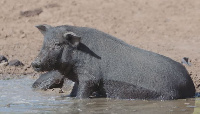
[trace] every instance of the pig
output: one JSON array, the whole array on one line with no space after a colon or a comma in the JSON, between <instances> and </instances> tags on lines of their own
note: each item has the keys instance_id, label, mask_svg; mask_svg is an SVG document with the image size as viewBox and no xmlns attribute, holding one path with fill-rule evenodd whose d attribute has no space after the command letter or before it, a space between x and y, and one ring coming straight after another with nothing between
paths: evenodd
<instances>
[{"instance_id":1,"label":"pig","mask_svg":"<svg viewBox=\"0 0 200 114\"><path fill-rule=\"evenodd\" d=\"M60 72L56 70L51 70L53 71L50 71L40 75L40 77L33 83L32 87L34 90L41 89L39 90L44 90L56 88L62 88L64 85L67 86L73 85L73 87L70 94L66 96L71 97L76 97L78 87L76 83L75 84L71 81L69 81L67 80L66 82L66 77L65 76L60 73Z\"/></svg>"},{"instance_id":2,"label":"pig","mask_svg":"<svg viewBox=\"0 0 200 114\"><path fill-rule=\"evenodd\" d=\"M32 63L32 67L37 71L46 71L57 70L69 79L77 83L77 91L76 98L88 98L93 92L97 91L103 97L121 99L135 99L158 100L164 100L181 99L193 97L195 94L195 88L192 80L185 67L181 64L165 56L148 51L132 46L113 36L92 28L65 25L54 27L45 24L36 26L44 36L43 45L39 54Z\"/></svg>"},{"instance_id":3,"label":"pig","mask_svg":"<svg viewBox=\"0 0 200 114\"><path fill-rule=\"evenodd\" d=\"M71 90L71 92L68 96L67 94L66 97L76 97L78 87L77 83L75 83L70 80L66 79L66 77L60 73L60 72L56 70L51 70L53 71L50 71L40 75L38 79L33 83L32 88L35 90L42 90L46 91L48 89L59 88L63 88ZM99 94L98 91L94 91L90 96L90 98L101 98L102 95ZM71 86L73 86L72 90L71 87Z\"/></svg>"},{"instance_id":4,"label":"pig","mask_svg":"<svg viewBox=\"0 0 200 114\"><path fill-rule=\"evenodd\" d=\"M41 75L40 76L37 80L33 83L32 88L44 90L55 88L62 88L64 81L64 76L57 71L53 71L55 70L48 72Z\"/></svg>"}]
</instances>

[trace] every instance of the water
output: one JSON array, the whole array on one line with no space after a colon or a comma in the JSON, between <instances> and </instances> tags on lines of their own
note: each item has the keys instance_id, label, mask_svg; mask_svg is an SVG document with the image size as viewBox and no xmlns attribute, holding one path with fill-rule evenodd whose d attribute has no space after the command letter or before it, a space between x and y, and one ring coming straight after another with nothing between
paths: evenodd
<instances>
[{"instance_id":1,"label":"water","mask_svg":"<svg viewBox=\"0 0 200 114\"><path fill-rule=\"evenodd\" d=\"M60 94L56 91L48 90L50 91L36 91L32 90L31 85L36 80L26 77L28 78L18 79L4 80L0 80L0 113L57 113L61 113L78 114L76 113L87 114L103 113L110 114L133 114L131 113L138 114L179 114L200 114L200 98L192 99L186 99L166 101L154 101L134 100L104 99L106 98L96 99L88 99L80 100L71 98L61 97L61 96L67 94L65 93Z\"/></svg>"}]
</instances>

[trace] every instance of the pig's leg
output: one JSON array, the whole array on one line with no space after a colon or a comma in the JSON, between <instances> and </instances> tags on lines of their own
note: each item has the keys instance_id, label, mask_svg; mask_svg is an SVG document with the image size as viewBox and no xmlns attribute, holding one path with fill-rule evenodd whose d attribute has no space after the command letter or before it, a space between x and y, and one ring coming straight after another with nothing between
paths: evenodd
<instances>
[{"instance_id":1,"label":"pig's leg","mask_svg":"<svg viewBox=\"0 0 200 114\"><path fill-rule=\"evenodd\" d=\"M91 96L93 92L97 91L97 89L93 82L89 81L87 81L81 82L80 80L78 87L77 96L75 97L80 98L89 98L90 96L90 94Z\"/></svg>"},{"instance_id":2,"label":"pig's leg","mask_svg":"<svg viewBox=\"0 0 200 114\"><path fill-rule=\"evenodd\" d=\"M75 82L73 88L71 92L68 96L69 97L76 97L77 95L78 88L78 84L79 83Z\"/></svg>"}]
</instances>

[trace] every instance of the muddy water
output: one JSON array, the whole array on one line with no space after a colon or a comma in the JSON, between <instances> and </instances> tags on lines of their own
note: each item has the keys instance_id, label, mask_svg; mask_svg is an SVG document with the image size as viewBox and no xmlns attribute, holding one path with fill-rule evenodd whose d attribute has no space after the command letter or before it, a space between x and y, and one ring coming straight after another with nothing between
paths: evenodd
<instances>
[{"instance_id":1,"label":"muddy water","mask_svg":"<svg viewBox=\"0 0 200 114\"><path fill-rule=\"evenodd\" d=\"M31 89L31 86L34 81L33 79L26 77L28 78L18 79L4 80L0 80L0 113L57 113L64 113L75 114L79 113L84 114L102 113L115 114L133 114L131 113L138 114L161 114L165 113L176 114L192 114L192 113L196 114L200 113L200 98L192 99L186 99L167 101L154 101L132 100L123 100L103 99L105 98L97 99L88 99L80 100L71 98L61 97L64 94L60 94L57 92L48 91L44 92L40 91L35 91Z\"/></svg>"}]
</instances>

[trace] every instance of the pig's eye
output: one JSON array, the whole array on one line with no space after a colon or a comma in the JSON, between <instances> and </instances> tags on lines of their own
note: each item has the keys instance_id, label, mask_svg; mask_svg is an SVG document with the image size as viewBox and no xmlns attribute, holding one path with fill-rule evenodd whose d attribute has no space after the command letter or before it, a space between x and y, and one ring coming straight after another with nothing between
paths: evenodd
<instances>
[{"instance_id":1,"label":"pig's eye","mask_svg":"<svg viewBox=\"0 0 200 114\"><path fill-rule=\"evenodd\" d=\"M54 43L54 46L50 49L53 50L57 50L61 48L62 47L62 43Z\"/></svg>"}]
</instances>

